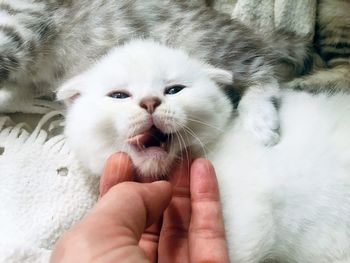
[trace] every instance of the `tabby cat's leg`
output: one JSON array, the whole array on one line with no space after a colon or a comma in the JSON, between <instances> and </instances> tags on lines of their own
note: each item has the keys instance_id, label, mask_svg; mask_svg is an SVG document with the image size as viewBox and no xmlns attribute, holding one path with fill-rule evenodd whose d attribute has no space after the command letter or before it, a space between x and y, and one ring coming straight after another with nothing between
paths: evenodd
<instances>
[{"instance_id":1,"label":"tabby cat's leg","mask_svg":"<svg viewBox=\"0 0 350 263\"><path fill-rule=\"evenodd\" d=\"M319 69L311 74L294 80L292 82L288 83L288 87L294 90L306 91L311 93L316 94L323 92L331 94L337 92L350 92L350 63L348 64L338 65L332 68L325 68Z\"/></svg>"},{"instance_id":2,"label":"tabby cat's leg","mask_svg":"<svg viewBox=\"0 0 350 263\"><path fill-rule=\"evenodd\" d=\"M48 5L45 1L23 0L2 0L0 3L0 83L6 80L13 82L18 82L18 79L35 75L36 62L38 58L43 52L43 47L53 34L53 26L54 26Z\"/></svg>"},{"instance_id":3,"label":"tabby cat's leg","mask_svg":"<svg viewBox=\"0 0 350 263\"><path fill-rule=\"evenodd\" d=\"M30 88L26 87L11 86L11 83L1 87L0 90L0 113L11 113L15 112L43 114L53 110L61 110L62 106L60 103L56 102L49 98L36 98L34 94Z\"/></svg>"}]
</instances>

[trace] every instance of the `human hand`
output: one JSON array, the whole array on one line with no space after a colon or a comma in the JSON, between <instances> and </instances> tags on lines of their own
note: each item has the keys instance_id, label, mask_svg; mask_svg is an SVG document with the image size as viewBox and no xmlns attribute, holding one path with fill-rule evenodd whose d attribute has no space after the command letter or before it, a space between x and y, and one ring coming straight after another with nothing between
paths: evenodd
<instances>
[{"instance_id":1,"label":"human hand","mask_svg":"<svg viewBox=\"0 0 350 263\"><path fill-rule=\"evenodd\" d=\"M171 262L188 263L192 262L223 263L229 262L228 254L218 188L218 184L213 166L208 160L202 159L197 159L192 162L185 160L174 172L170 177L170 182L173 187L173 193L171 202L164 213L163 220L159 234L158 250L153 252L149 258L153 258L153 262L157 262L154 255L158 252L158 262Z\"/></svg>"},{"instance_id":2,"label":"human hand","mask_svg":"<svg viewBox=\"0 0 350 263\"><path fill-rule=\"evenodd\" d=\"M227 252L217 186L214 170L208 161L201 159L194 161L191 167L191 185L190 182L187 162L176 169L170 180L173 187L173 197L171 201L171 188L168 182L143 183L125 182L133 179L132 165L128 157L124 154L114 154L107 162L101 181L100 189L103 196L92 211L87 216L64 235L57 244L52 255L51 262L145 262L229 262ZM159 219L166 206L162 226ZM155 222L150 228L146 227ZM189 194L191 189L191 199Z\"/></svg>"},{"instance_id":3,"label":"human hand","mask_svg":"<svg viewBox=\"0 0 350 263\"><path fill-rule=\"evenodd\" d=\"M104 263L111 262L149 262L145 254L138 244L144 229L160 217L162 213L170 202L172 192L170 184L164 181L145 184L133 182L126 182L115 185L102 197L99 200L93 209L79 222L63 235L56 244L50 259L50 263L68 263L85 262L83 263L96 262ZM112 169L117 169L120 179L129 178L132 173L132 166L130 161L126 155L118 155L108 160L103 179L108 173L108 167L116 165Z\"/></svg>"}]
</instances>

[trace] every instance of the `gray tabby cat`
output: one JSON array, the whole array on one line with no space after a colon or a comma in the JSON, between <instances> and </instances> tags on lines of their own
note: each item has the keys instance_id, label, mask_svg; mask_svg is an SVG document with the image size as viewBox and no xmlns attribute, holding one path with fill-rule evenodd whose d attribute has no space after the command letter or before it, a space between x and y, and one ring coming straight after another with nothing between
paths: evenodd
<instances>
[{"instance_id":1,"label":"gray tabby cat","mask_svg":"<svg viewBox=\"0 0 350 263\"><path fill-rule=\"evenodd\" d=\"M306 90L316 93L323 91L330 93L334 93L340 91L349 91L350 85L350 0L320 0L318 3L317 29L316 33L315 42L316 50L319 57L318 62L315 67L312 74L296 80L291 83L295 89Z\"/></svg>"},{"instance_id":2,"label":"gray tabby cat","mask_svg":"<svg viewBox=\"0 0 350 263\"><path fill-rule=\"evenodd\" d=\"M0 5L0 112L13 110L15 100L6 103L1 93L14 93L25 98L34 93L38 96L47 95L47 89L54 91L62 81L81 72L114 46L133 38L148 37L169 45L185 49L188 53L215 66L233 71L233 86L243 97L240 102L239 111L246 116L246 128L253 132L260 141L267 145L274 145L278 140L279 119L274 103L278 98L279 82L304 72L308 55L306 42L285 37L260 36L240 23L195 1L167 0L93 0L1 0Z\"/></svg>"}]
</instances>

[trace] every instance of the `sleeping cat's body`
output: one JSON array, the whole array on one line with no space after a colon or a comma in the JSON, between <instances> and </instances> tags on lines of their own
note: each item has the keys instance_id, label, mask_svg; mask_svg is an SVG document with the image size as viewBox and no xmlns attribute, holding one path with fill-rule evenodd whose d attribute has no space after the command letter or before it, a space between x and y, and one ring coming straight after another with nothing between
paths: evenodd
<instances>
[{"instance_id":1,"label":"sleeping cat's body","mask_svg":"<svg viewBox=\"0 0 350 263\"><path fill-rule=\"evenodd\" d=\"M218 178L232 262L261 262L265 259L269 259L273 262L294 263L346 263L350 262L350 125L350 96L339 93L333 96L321 95L311 95L305 92L287 92L282 95L280 112L283 135L278 145L269 149L264 148L255 143L250 135L244 132L240 120L225 131L225 135L207 157L214 162Z\"/></svg>"},{"instance_id":2,"label":"sleeping cat's body","mask_svg":"<svg viewBox=\"0 0 350 263\"><path fill-rule=\"evenodd\" d=\"M288 92L282 94L281 107L283 138L277 146L268 148L256 143L250 133L245 132L243 125L245 116L238 116L224 90L215 83L230 83L230 72L214 68L187 56L184 52L167 48L149 41L137 41L122 47L117 48L91 69L67 82L57 94L69 103L65 132L72 149L83 164L96 174L100 174L105 159L113 152L124 151L129 154L140 176L164 177L173 163L179 161L181 153L187 148L195 155L203 155L212 160L217 171L223 205L226 230L232 262L239 263L271 262L306 263L344 263L350 261L350 142L348 138L350 131L350 96L341 94L330 97L323 95L313 96L306 93Z\"/></svg>"},{"instance_id":3,"label":"sleeping cat's body","mask_svg":"<svg viewBox=\"0 0 350 263\"><path fill-rule=\"evenodd\" d=\"M240 106L242 113L252 117L247 119L246 125L264 144L274 144L278 139L277 131L279 126L277 112L272 102L278 98L279 80L286 76L291 77L302 72L307 55L306 44L299 39L276 39L271 36L260 36L238 22L195 1L169 0L145 0L122 1L110 0L48 1L26 0L1 0L0 5L0 112L16 110L16 98L32 97L33 92L38 96L45 95L49 89L54 90L61 81L79 73L114 46L134 37L151 37L169 45L182 48L197 58L233 72L233 85L238 91L249 90L244 96ZM20 93L18 97L12 98L9 93ZM39 103L37 110L42 110ZM245 106L253 103L253 107Z\"/></svg>"},{"instance_id":4,"label":"sleeping cat's body","mask_svg":"<svg viewBox=\"0 0 350 263\"><path fill-rule=\"evenodd\" d=\"M346 0L320 0L318 2L317 23L315 41L315 45L317 53L320 56L319 61L311 74L296 80L289 84L296 89L310 91L314 93L324 92L329 93L344 91L348 92L350 89L350 11L350 1Z\"/></svg>"}]
</instances>

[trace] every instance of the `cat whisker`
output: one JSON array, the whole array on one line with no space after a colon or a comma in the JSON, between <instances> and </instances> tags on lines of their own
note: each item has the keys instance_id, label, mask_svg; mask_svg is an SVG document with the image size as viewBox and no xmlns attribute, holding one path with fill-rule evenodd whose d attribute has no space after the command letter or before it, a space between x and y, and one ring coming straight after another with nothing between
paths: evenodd
<instances>
[{"instance_id":1,"label":"cat whisker","mask_svg":"<svg viewBox=\"0 0 350 263\"><path fill-rule=\"evenodd\" d=\"M190 167L190 156L188 150L186 146L186 142L185 140L179 131L176 132L176 133L182 141L183 143L183 150L185 151L187 163L187 167ZM183 161L183 157L181 155L181 162ZM181 143L180 145L180 146L182 150Z\"/></svg>"},{"instance_id":2,"label":"cat whisker","mask_svg":"<svg viewBox=\"0 0 350 263\"><path fill-rule=\"evenodd\" d=\"M189 154L187 145L186 141L183 137L179 131L175 131L176 136L177 135L179 141L180 147L180 149L182 149L185 151L186 157L188 163L188 167L190 167L190 154ZM187 127L188 130L189 128L189 131L186 131L186 127L183 128L185 128L184 131L185 132L184 134L186 137L187 141L189 141L188 138L187 133L194 137L198 140L199 140L202 148L203 148L203 152L205 153L205 158L206 156L206 152L204 148L203 144L197 137L190 128ZM172 121L176 124L178 124L179 123L175 120ZM190 134L191 131L194 134ZM183 142L183 147L181 142L181 141Z\"/></svg>"},{"instance_id":3,"label":"cat whisker","mask_svg":"<svg viewBox=\"0 0 350 263\"><path fill-rule=\"evenodd\" d=\"M207 147L205 145L195 133L192 129L187 126L185 126L183 127L185 132L192 136L194 139L198 141L203 151L205 159L206 157L207 159Z\"/></svg>"},{"instance_id":4,"label":"cat whisker","mask_svg":"<svg viewBox=\"0 0 350 263\"><path fill-rule=\"evenodd\" d=\"M207 127L215 129L221 132L223 132L225 131L219 128L209 124L200 120L194 118L188 117L187 116L186 120L201 124L207 126Z\"/></svg>"}]
</instances>

